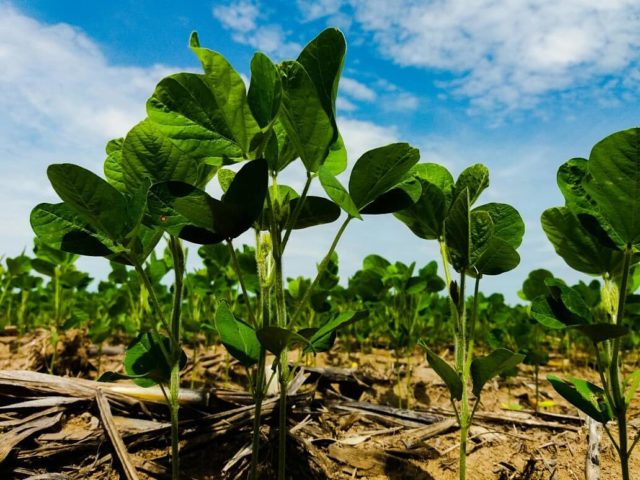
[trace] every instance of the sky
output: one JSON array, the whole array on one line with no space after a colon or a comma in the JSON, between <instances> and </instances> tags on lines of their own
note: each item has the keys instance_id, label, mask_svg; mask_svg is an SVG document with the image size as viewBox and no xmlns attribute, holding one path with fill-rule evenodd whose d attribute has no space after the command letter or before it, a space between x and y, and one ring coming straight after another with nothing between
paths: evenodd
<instances>
[{"instance_id":1,"label":"sky","mask_svg":"<svg viewBox=\"0 0 640 480\"><path fill-rule=\"evenodd\" d=\"M640 99L640 3L635 0L434 0L430 1L326 0L271 1L261 0L179 2L140 0L97 2L0 0L0 251L0 255L14 256L33 247L28 213L37 203L58 201L45 175L50 163L71 162L101 173L106 141L122 136L145 116L145 103L160 78L181 71L198 71L199 63L187 46L189 33L197 30L203 46L220 52L248 79L250 58L258 49L277 61L296 57L304 45L329 25L342 29L349 45L338 96L338 123L348 151L350 166L367 150L401 140L421 149L421 161L441 163L456 175L466 167L479 162L489 166L491 184L479 201L509 203L519 210L527 226L518 269L482 282L485 293L500 292L512 303L529 271L544 267L571 282L586 278L570 270L555 253L541 229L539 218L544 209L564 203L555 183L556 169L571 157L588 157L592 145L613 132L638 126ZM360 267L365 256L375 252L392 261L417 262L418 267L439 258L435 244L417 238L393 216L369 216L362 222L352 222L338 247L341 274L346 278ZM287 275L312 275L338 228L337 224L294 232L284 267ZM82 259L79 265L101 279L109 269L104 259ZM301 187L303 171L285 171L285 182ZM195 252L192 248L190 266L196 268Z\"/></svg>"}]
</instances>

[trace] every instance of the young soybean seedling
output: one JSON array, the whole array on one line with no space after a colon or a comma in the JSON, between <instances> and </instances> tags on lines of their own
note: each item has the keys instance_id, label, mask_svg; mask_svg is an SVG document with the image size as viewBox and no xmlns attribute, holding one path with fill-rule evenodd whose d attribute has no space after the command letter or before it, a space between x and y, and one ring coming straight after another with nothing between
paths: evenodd
<instances>
[{"instance_id":1,"label":"young soybean seedling","mask_svg":"<svg viewBox=\"0 0 640 480\"><path fill-rule=\"evenodd\" d=\"M507 204L491 203L471 208L482 192L489 185L488 170L484 165L476 164L464 170L455 183L450 173L443 167L436 164L426 163L417 165L413 170L414 177L421 182L422 194L415 205L394 215L404 223L420 238L437 240L440 246L444 270L449 292L451 315L453 320L455 351L455 366L451 366L438 356L422 341L430 365L446 384L460 429L459 478L464 479L466 475L467 436L479 403L482 389L490 379L520 363L525 356L503 349L498 349L486 356L474 358L475 326L478 314L479 283L484 275L496 275L513 269L518 265L520 258L516 250L520 245L524 231L524 224L518 212ZM466 282L468 277L474 278L474 289L471 315L466 310ZM457 282L451 279L451 267L460 274Z\"/></svg>"},{"instance_id":2,"label":"young soybean seedling","mask_svg":"<svg viewBox=\"0 0 640 480\"><path fill-rule=\"evenodd\" d=\"M543 229L557 252L571 268L587 274L601 276L604 281L600 308L591 309L578 290L552 278L546 280L547 292L536 299L532 307L533 316L541 323L549 328L578 330L590 340L593 346L601 382L601 386L576 378L565 380L552 376L547 377L558 393L580 410L603 425L619 456L622 479L630 480L629 458L640 437L637 433L629 446L627 415L630 403L640 385L640 371L636 371L623 380L621 371L622 339L630 332L625 321L627 300L631 294L630 273L633 265L637 264L640 247L640 198L637 193L640 182L640 128L634 128L609 135L594 146L588 159L576 158L569 160L559 168L557 179L559 188L565 199L565 206L546 209L541 218ZM613 420L618 421L617 441L607 424Z\"/></svg>"}]
</instances>

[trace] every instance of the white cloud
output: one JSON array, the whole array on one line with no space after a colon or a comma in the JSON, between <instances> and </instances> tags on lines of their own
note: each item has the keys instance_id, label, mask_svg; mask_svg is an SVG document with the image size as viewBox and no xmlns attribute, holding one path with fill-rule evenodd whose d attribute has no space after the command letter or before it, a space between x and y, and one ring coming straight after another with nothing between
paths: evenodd
<instances>
[{"instance_id":1,"label":"white cloud","mask_svg":"<svg viewBox=\"0 0 640 480\"><path fill-rule=\"evenodd\" d=\"M408 92L401 92L385 96L382 101L383 110L395 112L408 112L415 111L420 105L420 99L416 96Z\"/></svg>"},{"instance_id":2,"label":"white cloud","mask_svg":"<svg viewBox=\"0 0 640 480\"><path fill-rule=\"evenodd\" d=\"M302 48L298 43L287 41L287 33L279 24L259 22L267 17L260 3L256 1L241 0L240 2L234 2L224 5L220 5L213 8L213 15L221 24L224 28L231 31L233 40L239 43L244 44L273 55L283 58L296 55Z\"/></svg>"},{"instance_id":3,"label":"white cloud","mask_svg":"<svg viewBox=\"0 0 640 480\"><path fill-rule=\"evenodd\" d=\"M355 23L372 37L381 52L399 65L439 70L454 73L456 80L442 85L455 94L471 98L472 105L482 108L531 108L546 94L603 82L608 75L636 71L640 58L640 4L635 0L564 0L445 0L435 1L401 0L394 2L383 0L344 0L341 11L352 11ZM320 15L318 10L300 3L304 13L315 18ZM336 2L329 2L328 15L337 15Z\"/></svg>"},{"instance_id":4,"label":"white cloud","mask_svg":"<svg viewBox=\"0 0 640 480\"><path fill-rule=\"evenodd\" d=\"M347 77L342 77L340 81L340 91L356 100L371 102L375 100L377 96L375 91L366 85L354 79Z\"/></svg>"},{"instance_id":5,"label":"white cloud","mask_svg":"<svg viewBox=\"0 0 640 480\"><path fill-rule=\"evenodd\" d=\"M145 117L145 103L159 80L168 73L180 70L159 65L148 68L126 67L110 64L94 41L77 28L66 24L49 25L30 18L5 3L0 3L0 114L0 204L6 206L0 210L2 230L0 237L0 254L14 255L31 246L32 233L29 224L29 212L37 203L58 201L46 177L46 166L51 163L73 162L97 172L102 170L105 143L108 139L124 135L133 125Z\"/></svg>"}]
</instances>

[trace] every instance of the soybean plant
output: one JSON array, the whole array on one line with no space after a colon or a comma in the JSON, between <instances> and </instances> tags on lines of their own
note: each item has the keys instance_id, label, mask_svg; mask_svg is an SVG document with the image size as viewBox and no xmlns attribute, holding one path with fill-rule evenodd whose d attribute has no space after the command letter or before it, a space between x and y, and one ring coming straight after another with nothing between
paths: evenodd
<instances>
[{"instance_id":1,"label":"soybean plant","mask_svg":"<svg viewBox=\"0 0 640 480\"><path fill-rule=\"evenodd\" d=\"M498 349L486 356L474 358L475 328L478 316L479 284L484 275L497 275L513 269L519 264L520 258L516 250L520 245L524 231L524 224L518 212L508 204L490 203L472 208L479 196L489 185L489 173L485 165L477 164L464 170L455 182L449 172L442 166L430 163L416 165L412 173L422 186L421 196L415 205L394 215L406 225L419 237L428 240L438 240L449 294L451 315L453 322L455 350L455 364L453 368L430 349L424 340L420 343L426 351L427 359L430 365L446 384L460 429L459 478L464 479L466 475L466 458L468 433L475 413L480 401L480 394L486 382L500 373L517 365L525 357L505 349ZM469 316L466 306L466 289L468 276L474 280L472 309ZM457 281L451 278L452 268L460 275Z\"/></svg>"},{"instance_id":2,"label":"soybean plant","mask_svg":"<svg viewBox=\"0 0 640 480\"><path fill-rule=\"evenodd\" d=\"M558 393L577 408L595 420L602 423L618 454L623 480L629 480L629 458L640 437L637 433L629 445L627 426L627 415L630 403L640 383L640 370L622 378L622 338L629 334L627 301L632 293L630 272L637 262L640 243L640 128L634 128L609 135L594 146L588 159L574 158L560 166L557 177L558 186L565 199L565 206L546 209L541 217L542 227L555 250L572 269L588 274L601 276L603 281L600 304L594 308L584 298L580 291L552 278L546 279L547 292L536 299L532 307L533 314L538 321L549 328L578 330L588 338L593 347L600 379L600 386L578 378L564 380L552 375L547 377ZM617 440L609 426L611 420L618 421Z\"/></svg>"}]
</instances>

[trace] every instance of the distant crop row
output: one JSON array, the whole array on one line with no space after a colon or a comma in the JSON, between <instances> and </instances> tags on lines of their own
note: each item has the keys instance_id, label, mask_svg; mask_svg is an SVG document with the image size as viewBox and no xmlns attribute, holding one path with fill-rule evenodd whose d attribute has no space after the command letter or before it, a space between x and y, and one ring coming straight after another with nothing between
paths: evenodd
<instances>
[{"instance_id":1,"label":"distant crop row","mask_svg":"<svg viewBox=\"0 0 640 480\"><path fill-rule=\"evenodd\" d=\"M178 391L186 357L181 348L185 337L201 331L208 338L213 329L227 349L249 372L249 389L255 400L251 478L257 477L260 448L261 406L269 384L276 381L280 390L278 479L286 478L287 389L297 367L290 365L288 352L297 349L303 356L330 350L339 332L351 332L361 345L372 340L382 321L398 356L420 342L429 363L448 388L460 430L460 478L465 478L467 436L485 384L525 360L535 365L544 362L544 328L581 333L594 348L602 386L582 380L549 378L555 389L572 404L604 425L619 455L623 479L629 479L628 458L639 437L629 440L626 426L628 406L640 382L640 374L622 378L620 366L632 318L640 233L640 129L619 132L596 144L589 159L574 159L561 166L557 180L567 205L544 211L541 224L557 252L574 269L602 277L603 284L570 286L543 271L533 272L523 287L523 297L532 302L530 309L504 307L502 300L482 297L479 288L482 278L510 271L519 264L524 224L515 208L503 203L478 203L489 184L489 169L478 163L463 170L456 180L442 165L419 162L419 151L406 143L395 143L365 152L353 165L346 185L338 178L347 168L346 150L336 122L336 96L347 44L339 30L327 29L307 45L296 59L275 64L261 52L252 57L250 88L221 54L201 47L194 33L189 42L205 73L178 73L162 79L147 102L147 116L123 138L108 142L103 178L75 164L50 165L47 174L62 203L36 205L30 219L37 237L36 258L29 264L52 279L44 288L32 276L7 273L8 282L25 281L16 317L18 325L27 325L25 302L32 291L47 290L53 332L83 318L95 336L119 327L138 334L127 350L124 373L105 372L103 382L127 377L142 386L161 384L171 413L173 478L179 478ZM439 244L444 280L438 277L434 263L420 270L370 255L346 288L337 285L337 244L350 223L391 213L421 239ZM319 261L315 278L286 280L283 275L286 247L295 231L342 219L328 252ZM88 277L73 268L75 255L103 256L112 262L111 280L100 285L105 298L92 306L66 297L72 289L84 290ZM184 241L200 245L205 268L197 273L186 273ZM300 193L281 182L281 173L294 162L306 171L306 181ZM452 334L454 349L453 366L434 353L433 344ZM235 250L233 240L246 231L255 231L255 252ZM215 176L225 194L212 198L204 188ZM479 325L486 321L493 331L480 351ZM327 197L309 195L313 181L319 182ZM164 237L167 251L160 260L153 252ZM174 277L169 289L158 281L168 272ZM606 424L617 420L619 433L616 440ZM270 370L265 369L269 351L275 359ZM20 269L20 260L12 259L8 269ZM500 320L501 308L509 311L509 319ZM446 290L445 306L436 292Z\"/></svg>"}]
</instances>

